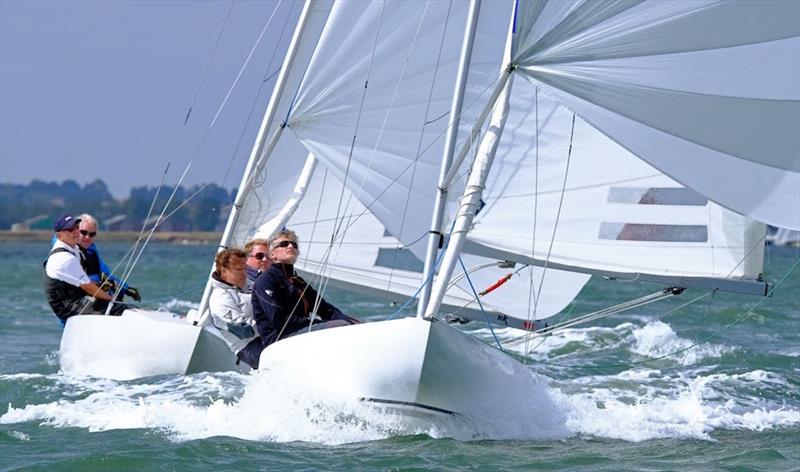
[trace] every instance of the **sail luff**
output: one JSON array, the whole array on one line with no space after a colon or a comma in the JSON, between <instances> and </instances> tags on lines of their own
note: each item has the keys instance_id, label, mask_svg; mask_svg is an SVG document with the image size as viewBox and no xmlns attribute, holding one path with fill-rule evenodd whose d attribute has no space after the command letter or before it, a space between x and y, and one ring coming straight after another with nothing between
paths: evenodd
<instances>
[{"instance_id":1,"label":"sail luff","mask_svg":"<svg viewBox=\"0 0 800 472\"><path fill-rule=\"evenodd\" d=\"M313 153L309 153L303 168L295 186L293 194L286 203L275 218L271 219L258 228L254 234L254 238L268 239L273 237L279 230L285 226L297 209L305 195L312 177L316 169L318 161Z\"/></svg>"},{"instance_id":2,"label":"sail luff","mask_svg":"<svg viewBox=\"0 0 800 472\"><path fill-rule=\"evenodd\" d=\"M426 309L425 317L431 317L438 312L451 277L472 224L475 215L480 205L481 197L503 130L509 108L509 97L512 81L509 77L499 96L487 131L481 141L479 151L472 166L447 249L444 254L440 271L434 282L430 303Z\"/></svg>"},{"instance_id":3,"label":"sail luff","mask_svg":"<svg viewBox=\"0 0 800 472\"><path fill-rule=\"evenodd\" d=\"M417 311L417 317L424 315L431 291L431 284L424 282L429 280L431 276L442 237L442 223L446 201L447 190L443 185L451 164L455 148L468 71L481 3L480 0L471 0L467 18L467 26L465 31L456 79L441 167L438 186L427 244L422 278L423 284L418 300Z\"/></svg>"},{"instance_id":4,"label":"sail luff","mask_svg":"<svg viewBox=\"0 0 800 472\"><path fill-rule=\"evenodd\" d=\"M224 248L229 243L239 218L239 212L252 188L253 181L252 177L254 169L263 168L263 162L268 158L268 154L261 153L270 128L271 128L278 104L283 93L287 80L289 71L292 65L313 6L316 0L306 0L301 13L273 91L271 98L262 121L239 187L235 201L228 218L218 249ZM208 317L206 313L211 292L211 277L209 277L202 296L199 311L202 315L197 324L202 325Z\"/></svg>"}]
</instances>

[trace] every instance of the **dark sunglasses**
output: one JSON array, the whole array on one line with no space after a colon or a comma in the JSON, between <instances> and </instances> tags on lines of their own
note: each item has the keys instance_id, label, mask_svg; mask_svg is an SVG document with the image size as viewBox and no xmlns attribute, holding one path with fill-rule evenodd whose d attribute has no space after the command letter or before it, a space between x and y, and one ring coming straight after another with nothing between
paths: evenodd
<instances>
[{"instance_id":1,"label":"dark sunglasses","mask_svg":"<svg viewBox=\"0 0 800 472\"><path fill-rule=\"evenodd\" d=\"M95 232L90 232L86 230L80 230L80 234L84 236L87 236L93 238L95 237L97 233Z\"/></svg>"},{"instance_id":2,"label":"dark sunglasses","mask_svg":"<svg viewBox=\"0 0 800 472\"><path fill-rule=\"evenodd\" d=\"M258 253L249 255L249 257L252 257L260 261L267 258L267 254L262 252L260 252Z\"/></svg>"},{"instance_id":3,"label":"dark sunglasses","mask_svg":"<svg viewBox=\"0 0 800 472\"><path fill-rule=\"evenodd\" d=\"M298 244L296 241L284 240L275 244L275 248L283 248L287 247L291 245L292 246L296 249L298 248Z\"/></svg>"}]
</instances>

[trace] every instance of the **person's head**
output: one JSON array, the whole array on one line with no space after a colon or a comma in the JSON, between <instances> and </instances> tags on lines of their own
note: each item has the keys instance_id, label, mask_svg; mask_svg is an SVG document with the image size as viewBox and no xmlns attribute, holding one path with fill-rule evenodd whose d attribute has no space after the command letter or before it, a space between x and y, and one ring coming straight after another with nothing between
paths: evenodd
<instances>
[{"instance_id":1,"label":"person's head","mask_svg":"<svg viewBox=\"0 0 800 472\"><path fill-rule=\"evenodd\" d=\"M252 269L260 271L265 271L271 265L269 241L265 239L254 239L245 244L244 251L247 256L246 265Z\"/></svg>"},{"instance_id":2,"label":"person's head","mask_svg":"<svg viewBox=\"0 0 800 472\"><path fill-rule=\"evenodd\" d=\"M296 233L291 230L284 229L274 238L270 241L270 256L273 262L280 263L295 264L300 253Z\"/></svg>"},{"instance_id":3,"label":"person's head","mask_svg":"<svg viewBox=\"0 0 800 472\"><path fill-rule=\"evenodd\" d=\"M96 219L92 216L86 213L85 213L78 216L80 221L79 226L79 232L78 245L84 249L88 249L94 242L98 229L98 224Z\"/></svg>"},{"instance_id":4,"label":"person's head","mask_svg":"<svg viewBox=\"0 0 800 472\"><path fill-rule=\"evenodd\" d=\"M245 263L246 255L244 251L237 249L229 248L218 252L215 258L215 262L216 270L220 278L227 283L238 287L241 289L245 287L246 279Z\"/></svg>"},{"instance_id":5,"label":"person's head","mask_svg":"<svg viewBox=\"0 0 800 472\"><path fill-rule=\"evenodd\" d=\"M57 239L69 245L74 247L78 242L80 218L76 218L70 215L63 215L54 222L54 229Z\"/></svg>"}]
</instances>

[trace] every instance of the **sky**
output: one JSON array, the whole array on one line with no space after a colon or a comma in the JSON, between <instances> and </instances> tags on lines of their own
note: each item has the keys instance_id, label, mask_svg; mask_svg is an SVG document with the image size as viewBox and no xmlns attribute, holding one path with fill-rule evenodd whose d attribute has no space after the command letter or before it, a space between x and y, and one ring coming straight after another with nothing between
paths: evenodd
<instances>
[{"instance_id":1,"label":"sky","mask_svg":"<svg viewBox=\"0 0 800 472\"><path fill-rule=\"evenodd\" d=\"M91 1L30 1L0 0L0 183L28 183L33 179L61 182L70 178L82 184L101 178L116 198L126 197L133 186L157 186L161 181L174 186L191 161L184 185L212 182L230 189L238 186L279 68L302 4L267 0Z\"/></svg>"}]
</instances>

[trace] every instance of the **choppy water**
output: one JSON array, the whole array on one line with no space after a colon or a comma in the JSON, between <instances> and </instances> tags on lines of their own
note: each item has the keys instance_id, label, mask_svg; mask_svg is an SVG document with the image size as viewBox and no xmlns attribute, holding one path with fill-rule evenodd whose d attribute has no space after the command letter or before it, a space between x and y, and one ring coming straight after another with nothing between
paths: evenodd
<instances>
[{"instance_id":1,"label":"choppy water","mask_svg":"<svg viewBox=\"0 0 800 472\"><path fill-rule=\"evenodd\" d=\"M41 261L48 248L42 244L0 243L0 467L4 470L213 470L307 469L342 470L526 470L559 468L581 470L800 470L800 269L791 274L775 294L738 323L730 325L760 299L719 294L674 312L663 314L704 293L693 290L671 300L605 319L592 327L578 328L528 343L531 372L542 380L543 395L525 402L496 398L497 416L483 422L439 424L416 435L397 436L391 419L340 401L321 402L312 390L293 385L291 379L227 373L159 377L121 382L59 374L57 354L61 328L45 304L41 288ZM132 279L150 307L161 306L180 312L196 304L215 247L153 244L142 259ZM572 313L584 313L656 290L657 286L592 280L576 302ZM394 311L382 301L331 291L326 296L346 311L366 318ZM798 249L768 248L766 277L778 281L800 255ZM104 255L114 263L128 247L106 244ZM507 347L516 334L500 330L496 334ZM493 335L478 325L473 332L489 341ZM525 343L512 346L522 354Z\"/></svg>"}]
</instances>

